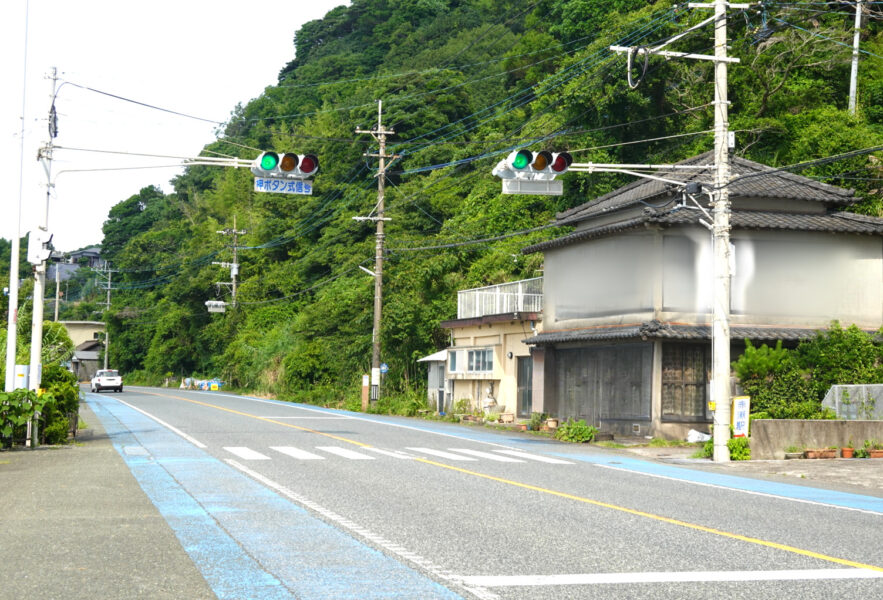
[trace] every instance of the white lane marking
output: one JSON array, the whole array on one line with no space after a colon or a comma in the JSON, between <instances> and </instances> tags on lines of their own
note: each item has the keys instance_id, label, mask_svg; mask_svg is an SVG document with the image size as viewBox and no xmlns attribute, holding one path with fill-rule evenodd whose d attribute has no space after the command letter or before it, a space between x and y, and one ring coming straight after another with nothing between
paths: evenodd
<instances>
[{"instance_id":1,"label":"white lane marking","mask_svg":"<svg viewBox=\"0 0 883 600\"><path fill-rule=\"evenodd\" d=\"M416 457L400 451L389 450L371 447L367 447L363 449L373 452L384 455L389 456L400 459L407 459L412 460Z\"/></svg>"},{"instance_id":2,"label":"white lane marking","mask_svg":"<svg viewBox=\"0 0 883 600\"><path fill-rule=\"evenodd\" d=\"M463 583L464 578L438 566L421 556L409 551L405 548L302 496L282 485L258 473L231 459L227 459L225 462L263 484L285 496L301 506L318 514L339 526L358 535L380 549L392 554L409 563L422 569L437 579L465 590L481 600L497 600L498 596L487 590L478 587L468 586Z\"/></svg>"},{"instance_id":3,"label":"white lane marking","mask_svg":"<svg viewBox=\"0 0 883 600\"><path fill-rule=\"evenodd\" d=\"M410 430L428 434L442 436L507 449L512 448L510 446L479 440L474 440L461 435L437 431L404 424L381 421L374 418L369 418L346 414L342 414L340 418L363 421L374 424ZM276 401L268 400L246 396L240 396L231 394L192 390L188 390L200 396L219 396L262 403L271 404L278 407L281 401ZM327 409L311 408L303 406L292 404L290 408L294 409L327 414ZM155 388L161 391L169 391L161 388Z\"/></svg>"},{"instance_id":4,"label":"white lane marking","mask_svg":"<svg viewBox=\"0 0 883 600\"><path fill-rule=\"evenodd\" d=\"M685 572L644 572L581 574L495 576L465 576L461 579L464 584L486 587L577 585L701 582L729 582L770 581L883 578L883 572L851 568L847 569L778 570L768 571L707 571Z\"/></svg>"},{"instance_id":5,"label":"white lane marking","mask_svg":"<svg viewBox=\"0 0 883 600\"><path fill-rule=\"evenodd\" d=\"M199 448L204 449L208 447L194 438L175 427L153 415L125 401L115 398L116 401L146 416L189 442Z\"/></svg>"},{"instance_id":6,"label":"white lane marking","mask_svg":"<svg viewBox=\"0 0 883 600\"><path fill-rule=\"evenodd\" d=\"M573 462L541 455L530 454L528 453L515 450L494 450L494 452L525 459L542 462L550 464L564 464L573 465Z\"/></svg>"},{"instance_id":7,"label":"white lane marking","mask_svg":"<svg viewBox=\"0 0 883 600\"><path fill-rule=\"evenodd\" d=\"M816 501L742 489L740 488L695 481L690 479L673 477L643 472L591 461L584 462L593 466L615 470L637 476L646 476L669 480L681 483L714 488L731 492L762 496L782 501L802 503L878 516L883 516L882 512ZM404 429L462 440L509 450L511 446L467 438L461 435L435 431L419 427L381 421L375 419L342 414L344 418ZM198 395L221 396L270 404L278 407L281 402L261 399L252 397L213 392L193 391ZM325 413L327 409L310 408L296 405L291 405L293 409L315 412ZM193 439L188 436L172 428L177 433L186 439ZM160 391L168 391L161 388L154 388ZM735 473L733 477L743 477ZM200 447L206 447L194 441ZM151 417L161 423L157 418Z\"/></svg>"},{"instance_id":8,"label":"white lane marking","mask_svg":"<svg viewBox=\"0 0 883 600\"><path fill-rule=\"evenodd\" d=\"M317 449L346 458L353 460L375 460L375 457L364 454L345 448L333 446L317 446L316 449Z\"/></svg>"},{"instance_id":9,"label":"white lane marking","mask_svg":"<svg viewBox=\"0 0 883 600\"><path fill-rule=\"evenodd\" d=\"M223 447L223 449L245 460L271 460L268 456L264 455L247 447Z\"/></svg>"},{"instance_id":10,"label":"white lane marking","mask_svg":"<svg viewBox=\"0 0 883 600\"><path fill-rule=\"evenodd\" d=\"M475 461L478 459L470 457L434 449L419 447L409 447L406 449L421 453L422 453L458 461Z\"/></svg>"},{"instance_id":11,"label":"white lane marking","mask_svg":"<svg viewBox=\"0 0 883 600\"><path fill-rule=\"evenodd\" d=\"M324 460L325 457L315 454L293 447L271 447L271 449L291 457L301 460Z\"/></svg>"},{"instance_id":12,"label":"white lane marking","mask_svg":"<svg viewBox=\"0 0 883 600\"><path fill-rule=\"evenodd\" d=\"M487 459L498 462L519 463L523 463L524 461L510 457L497 455L492 453L469 449L455 448L449 448L451 451Z\"/></svg>"},{"instance_id":13,"label":"white lane marking","mask_svg":"<svg viewBox=\"0 0 883 600\"><path fill-rule=\"evenodd\" d=\"M723 485L678 478L659 474L635 471L625 468L602 463L588 462L593 466L632 474L639 475L700 486L764 497L777 500L781 500L843 510L851 511L874 516L883 516L883 512L852 507L835 504L778 495L770 493L731 487ZM742 477L734 473L733 477Z\"/></svg>"}]
</instances>

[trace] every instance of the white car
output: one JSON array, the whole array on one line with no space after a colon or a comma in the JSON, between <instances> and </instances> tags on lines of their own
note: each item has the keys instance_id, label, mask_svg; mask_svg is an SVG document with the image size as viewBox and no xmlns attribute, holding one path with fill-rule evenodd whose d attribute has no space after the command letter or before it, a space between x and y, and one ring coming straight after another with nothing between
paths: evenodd
<instances>
[{"instance_id":1,"label":"white car","mask_svg":"<svg viewBox=\"0 0 883 600\"><path fill-rule=\"evenodd\" d=\"M113 389L118 392L123 392L123 384L121 376L117 370L99 370L91 381L91 391L97 393L104 389Z\"/></svg>"}]
</instances>

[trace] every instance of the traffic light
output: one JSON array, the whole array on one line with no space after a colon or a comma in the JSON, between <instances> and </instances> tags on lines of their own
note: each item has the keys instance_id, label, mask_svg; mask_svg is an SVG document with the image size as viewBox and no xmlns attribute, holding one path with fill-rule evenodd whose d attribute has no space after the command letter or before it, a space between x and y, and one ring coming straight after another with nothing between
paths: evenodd
<instances>
[{"instance_id":1,"label":"traffic light","mask_svg":"<svg viewBox=\"0 0 883 600\"><path fill-rule=\"evenodd\" d=\"M312 154L299 155L292 153L285 153L281 155L271 150L263 153L252 163L251 172L258 177L289 179L305 179L310 177L318 171L319 163L317 156Z\"/></svg>"},{"instance_id":2,"label":"traffic light","mask_svg":"<svg viewBox=\"0 0 883 600\"><path fill-rule=\"evenodd\" d=\"M495 166L491 173L503 180L503 194L523 194L558 195L562 193L563 187L560 182L553 181L556 176L567 172L573 161L572 156L567 152L552 152L545 150L534 153L525 149L521 149L512 152Z\"/></svg>"},{"instance_id":3,"label":"traffic light","mask_svg":"<svg viewBox=\"0 0 883 600\"><path fill-rule=\"evenodd\" d=\"M494 175L503 179L552 180L555 176L566 173L573 161L569 152L552 152L544 150L535 154L528 150L522 149L510 153L505 160L497 164L493 171Z\"/></svg>"},{"instance_id":4,"label":"traffic light","mask_svg":"<svg viewBox=\"0 0 883 600\"><path fill-rule=\"evenodd\" d=\"M28 241L27 258L28 262L34 265L40 265L50 257L52 252L53 247L51 243L53 235L42 229L38 228L31 231L28 237Z\"/></svg>"}]
</instances>

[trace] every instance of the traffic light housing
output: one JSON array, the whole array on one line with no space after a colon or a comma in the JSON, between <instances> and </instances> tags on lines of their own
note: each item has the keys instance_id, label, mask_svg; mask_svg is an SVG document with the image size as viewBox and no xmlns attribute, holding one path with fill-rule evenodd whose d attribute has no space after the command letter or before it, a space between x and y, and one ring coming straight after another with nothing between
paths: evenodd
<instances>
[{"instance_id":1,"label":"traffic light housing","mask_svg":"<svg viewBox=\"0 0 883 600\"><path fill-rule=\"evenodd\" d=\"M30 264L39 265L50 258L53 247L51 243L53 235L47 231L37 228L30 232L28 238L27 259Z\"/></svg>"},{"instance_id":2,"label":"traffic light housing","mask_svg":"<svg viewBox=\"0 0 883 600\"><path fill-rule=\"evenodd\" d=\"M557 176L567 172L573 161L572 156L567 152L554 152L543 150L535 153L526 149L521 149L512 152L495 166L491 173L503 180L503 194L512 194L560 195L563 191L563 187L560 181L554 181Z\"/></svg>"},{"instance_id":3,"label":"traffic light housing","mask_svg":"<svg viewBox=\"0 0 883 600\"><path fill-rule=\"evenodd\" d=\"M285 153L281 155L272 151L265 151L252 164L251 171L256 177L291 179L306 179L311 177L318 171L319 165L318 157L313 154L306 154L300 155L292 153Z\"/></svg>"},{"instance_id":4,"label":"traffic light housing","mask_svg":"<svg viewBox=\"0 0 883 600\"><path fill-rule=\"evenodd\" d=\"M521 149L510 153L505 160L500 162L492 171L494 175L504 179L553 180L556 176L566 173L573 161L572 156L567 152L552 152L545 150L535 153L525 149Z\"/></svg>"}]
</instances>

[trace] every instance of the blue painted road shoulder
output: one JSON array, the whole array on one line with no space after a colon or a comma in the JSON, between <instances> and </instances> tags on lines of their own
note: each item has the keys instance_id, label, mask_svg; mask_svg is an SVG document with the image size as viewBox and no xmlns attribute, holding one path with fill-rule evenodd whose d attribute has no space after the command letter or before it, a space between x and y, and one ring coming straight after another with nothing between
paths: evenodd
<instances>
[{"instance_id":1,"label":"blue painted road shoulder","mask_svg":"<svg viewBox=\"0 0 883 600\"><path fill-rule=\"evenodd\" d=\"M359 598L368 600L393 597L439 599L455 599L461 597L428 577L322 521L294 503L177 436L148 417L109 397L87 394L87 402L104 427L114 445L153 504L168 523L218 598L286 599L291 598L316 599Z\"/></svg>"},{"instance_id":2,"label":"blue painted road shoulder","mask_svg":"<svg viewBox=\"0 0 883 600\"><path fill-rule=\"evenodd\" d=\"M883 514L883 498L806 486L766 481L752 478L711 472L616 455L578 455L571 453L551 453L555 456L571 460L576 460L632 472L748 492L866 511Z\"/></svg>"}]
</instances>

